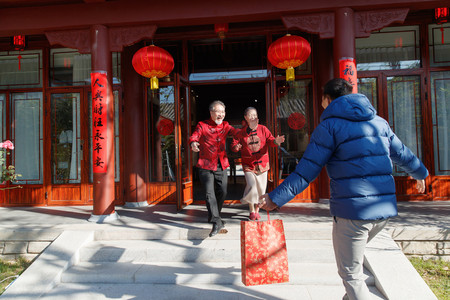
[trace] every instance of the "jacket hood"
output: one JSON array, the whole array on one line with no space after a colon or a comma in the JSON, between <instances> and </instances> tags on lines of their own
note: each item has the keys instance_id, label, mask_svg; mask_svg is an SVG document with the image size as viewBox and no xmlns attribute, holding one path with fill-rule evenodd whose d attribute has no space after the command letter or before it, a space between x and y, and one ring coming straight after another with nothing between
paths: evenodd
<instances>
[{"instance_id":1,"label":"jacket hood","mask_svg":"<svg viewBox=\"0 0 450 300\"><path fill-rule=\"evenodd\" d=\"M323 112L320 119L322 121L329 118L340 118L349 120L354 121L365 121L373 119L376 115L376 111L366 96L361 94L349 94L344 96L337 98L331 102L327 108Z\"/></svg>"}]
</instances>

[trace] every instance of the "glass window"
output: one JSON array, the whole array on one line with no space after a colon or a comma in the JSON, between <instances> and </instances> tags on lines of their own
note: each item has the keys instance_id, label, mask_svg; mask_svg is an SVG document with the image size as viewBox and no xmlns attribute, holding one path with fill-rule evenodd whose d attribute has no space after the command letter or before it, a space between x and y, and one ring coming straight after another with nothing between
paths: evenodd
<instances>
[{"instance_id":1,"label":"glass window","mask_svg":"<svg viewBox=\"0 0 450 300\"><path fill-rule=\"evenodd\" d=\"M114 102L114 106L115 120L114 118L115 126L114 130L115 138L115 182L120 182L120 142L119 135L120 137L119 126L120 122L119 117L120 117L119 108L119 91L113 91ZM91 144L92 146L92 97L90 91L88 95L89 109L89 147L90 151L89 166L89 182L92 183L93 181L93 166L92 161L93 163L92 149Z\"/></svg>"},{"instance_id":2,"label":"glass window","mask_svg":"<svg viewBox=\"0 0 450 300\"><path fill-rule=\"evenodd\" d=\"M429 48L430 62L430 66L450 66L450 24L443 24L441 25L431 24L428 26L429 34Z\"/></svg>"},{"instance_id":3,"label":"glass window","mask_svg":"<svg viewBox=\"0 0 450 300\"><path fill-rule=\"evenodd\" d=\"M387 77L387 86L389 123L392 129L402 142L416 155L422 160L422 113L420 101L420 76L396 76L396 77ZM394 170L394 175L401 176L406 176L405 172L396 166Z\"/></svg>"},{"instance_id":4,"label":"glass window","mask_svg":"<svg viewBox=\"0 0 450 300\"><path fill-rule=\"evenodd\" d=\"M51 94L51 120L52 158L52 183L56 184L73 183L81 183L81 162L80 129L80 93L63 93L61 94Z\"/></svg>"},{"instance_id":5,"label":"glass window","mask_svg":"<svg viewBox=\"0 0 450 300\"><path fill-rule=\"evenodd\" d=\"M377 109L378 98L377 91L377 78L358 78L358 93L364 94L370 101L373 106Z\"/></svg>"},{"instance_id":6,"label":"glass window","mask_svg":"<svg viewBox=\"0 0 450 300\"><path fill-rule=\"evenodd\" d=\"M402 26L400 27L391 27L385 28L377 32L373 32L368 38L357 38L355 42L357 67L357 71L378 70L405 69L420 68L419 26Z\"/></svg>"},{"instance_id":7,"label":"glass window","mask_svg":"<svg viewBox=\"0 0 450 300\"><path fill-rule=\"evenodd\" d=\"M261 70L266 69L265 56L266 58L266 47L265 36L252 36L254 37L225 38L222 44L219 38L207 40L198 40L190 42L189 53L191 63L190 66L190 73L217 72L223 72L249 70Z\"/></svg>"},{"instance_id":8,"label":"glass window","mask_svg":"<svg viewBox=\"0 0 450 300\"><path fill-rule=\"evenodd\" d=\"M148 125L149 139L148 138L150 181L155 182L166 182L175 181L175 145L174 124L175 120L174 109L174 86L166 86L152 91L149 87L147 91L149 123Z\"/></svg>"},{"instance_id":9,"label":"glass window","mask_svg":"<svg viewBox=\"0 0 450 300\"><path fill-rule=\"evenodd\" d=\"M0 89L25 88L42 87L42 50L26 50L24 51L14 51L0 52Z\"/></svg>"},{"instance_id":10,"label":"glass window","mask_svg":"<svg viewBox=\"0 0 450 300\"><path fill-rule=\"evenodd\" d=\"M50 49L50 86L73 86L90 85L91 61L91 54L80 54L76 49L62 48ZM112 56L113 80L113 84L120 84L120 74L121 70L120 61L120 53L113 53Z\"/></svg>"},{"instance_id":11,"label":"glass window","mask_svg":"<svg viewBox=\"0 0 450 300\"><path fill-rule=\"evenodd\" d=\"M11 114L12 118L11 123L15 125L11 127L11 137L16 149L12 152L13 158L13 163L16 168L16 173L23 175L17 179L20 184L43 184L43 174L42 170L43 162L43 115L42 106L43 98L41 92L31 92L29 93L15 93L11 94Z\"/></svg>"},{"instance_id":12,"label":"glass window","mask_svg":"<svg viewBox=\"0 0 450 300\"><path fill-rule=\"evenodd\" d=\"M431 93L433 132L434 146L435 175L450 175L450 101L449 103L450 95L450 71L444 72L431 72Z\"/></svg>"},{"instance_id":13,"label":"glass window","mask_svg":"<svg viewBox=\"0 0 450 300\"><path fill-rule=\"evenodd\" d=\"M285 141L282 145L279 155L280 159L280 179L285 178L295 169L297 162L301 159L306 148L309 142L311 128L310 128L312 112L312 95L311 91L312 87L312 82L309 78L305 80L289 81L288 82L282 81L277 81L277 89L278 99L276 108L278 121L277 120L278 127L276 131L278 135L285 135Z\"/></svg>"}]
</instances>

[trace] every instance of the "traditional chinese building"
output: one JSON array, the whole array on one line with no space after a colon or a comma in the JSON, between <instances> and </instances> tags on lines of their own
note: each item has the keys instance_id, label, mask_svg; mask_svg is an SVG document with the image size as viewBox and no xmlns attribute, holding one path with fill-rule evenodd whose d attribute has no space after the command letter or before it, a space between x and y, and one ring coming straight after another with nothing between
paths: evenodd
<instances>
[{"instance_id":1,"label":"traditional chinese building","mask_svg":"<svg viewBox=\"0 0 450 300\"><path fill-rule=\"evenodd\" d=\"M208 104L217 98L226 103L226 120L235 126L241 126L244 109L250 105L257 108L261 122L274 133L287 136L282 149L274 148L271 154L270 189L280 184L302 156L322 111L320 104L323 83L334 77L351 76L359 93L365 94L403 142L422 160L430 171L425 194L416 194L415 182L398 168L394 173L399 201L424 200L450 200L450 27L447 1L415 0L281 1L254 0L218 2L214 1L78 0L0 0L0 140L11 140L16 147L7 160L21 175L18 188L0 191L0 206L83 205L93 204L93 217L114 215L114 205L140 206L157 203L171 203L180 207L204 199L195 169L196 157L186 142L197 121L209 118ZM287 34L303 37L311 46L311 56L295 69L294 80L287 82L285 70L274 67L267 59L270 44ZM159 79L159 88L153 88L151 80L138 74L132 64L133 57L139 49L152 44L167 51L173 59L173 71ZM230 152L229 200L239 200L245 182L239 170L239 157ZM296 200L314 202L329 195L327 175L324 171ZM9 188L17 186L9 183L0 186Z\"/></svg>"}]
</instances>

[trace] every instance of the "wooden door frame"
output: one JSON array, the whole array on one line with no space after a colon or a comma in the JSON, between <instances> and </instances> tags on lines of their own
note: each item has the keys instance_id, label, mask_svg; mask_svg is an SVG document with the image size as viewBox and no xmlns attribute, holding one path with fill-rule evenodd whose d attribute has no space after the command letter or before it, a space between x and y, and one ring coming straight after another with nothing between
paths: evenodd
<instances>
[{"instance_id":1,"label":"wooden door frame","mask_svg":"<svg viewBox=\"0 0 450 300\"><path fill-rule=\"evenodd\" d=\"M183 209L184 207L193 203L192 156L190 152L190 148L183 148L183 139L187 139L191 135L190 122L190 106L191 108L190 89L189 82L179 74L175 74L175 86L174 90L175 94L175 150L176 178L176 188L177 210ZM187 88L185 99L187 105L184 108L184 117L181 116L181 107L182 103L180 89L182 88ZM188 174L187 178L183 178L183 165L182 161L183 157L182 152L186 153L185 157L188 168ZM183 135L181 121L184 121L184 127L186 128L187 134Z\"/></svg>"},{"instance_id":2,"label":"wooden door frame","mask_svg":"<svg viewBox=\"0 0 450 300\"><path fill-rule=\"evenodd\" d=\"M89 115L88 110L89 106L88 102L88 96L89 88L82 86L78 87L69 87L48 89L45 94L44 111L44 126L44 184L46 195L46 201L47 205L86 205L89 201L89 158L89 128L87 120ZM81 159L81 164L80 183L54 184L52 183L51 148L52 139L51 138L51 124L52 120L51 111L51 94L67 94L69 93L79 93L80 97L80 143L83 147L83 151ZM58 199L53 199L53 190L54 186L65 187L69 188L78 186L79 190L80 199L72 199L68 200Z\"/></svg>"}]
</instances>

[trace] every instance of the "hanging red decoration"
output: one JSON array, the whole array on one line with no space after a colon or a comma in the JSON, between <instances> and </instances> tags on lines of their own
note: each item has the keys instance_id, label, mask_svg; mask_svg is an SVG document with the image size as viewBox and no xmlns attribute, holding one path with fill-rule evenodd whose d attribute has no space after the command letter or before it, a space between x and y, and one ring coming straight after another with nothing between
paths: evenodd
<instances>
[{"instance_id":1,"label":"hanging red decoration","mask_svg":"<svg viewBox=\"0 0 450 300\"><path fill-rule=\"evenodd\" d=\"M436 22L438 25L441 24L448 22L449 18L449 8L447 7L443 7L441 8L436 8L435 11L435 16Z\"/></svg>"},{"instance_id":2,"label":"hanging red decoration","mask_svg":"<svg viewBox=\"0 0 450 300\"><path fill-rule=\"evenodd\" d=\"M286 69L286 80L291 81L295 79L295 73L294 68L304 63L308 58L311 52L311 47L307 40L301 37L288 34L287 35L275 41L269 46L268 53L268 58L271 64L277 68Z\"/></svg>"},{"instance_id":3,"label":"hanging red decoration","mask_svg":"<svg viewBox=\"0 0 450 300\"><path fill-rule=\"evenodd\" d=\"M221 41L221 48L223 51L223 40L225 39L225 35L228 31L228 24L226 23L222 23L218 24L215 24L215 33L218 34L219 37Z\"/></svg>"},{"instance_id":4,"label":"hanging red decoration","mask_svg":"<svg viewBox=\"0 0 450 300\"><path fill-rule=\"evenodd\" d=\"M25 44L26 40L25 35L17 35L13 37L13 44L14 50L19 51L21 51L25 49Z\"/></svg>"},{"instance_id":5,"label":"hanging red decoration","mask_svg":"<svg viewBox=\"0 0 450 300\"><path fill-rule=\"evenodd\" d=\"M25 41L26 43L25 35L17 35L13 37L13 46L14 50L19 51L23 51L25 48ZM22 56L19 54L17 58L18 58L18 70L21 70L21 62Z\"/></svg>"},{"instance_id":6,"label":"hanging red decoration","mask_svg":"<svg viewBox=\"0 0 450 300\"><path fill-rule=\"evenodd\" d=\"M304 115L298 112L294 112L293 114L292 112L288 118L288 124L290 128L294 130L298 130L302 129L305 125L306 123L306 119Z\"/></svg>"},{"instance_id":7,"label":"hanging red decoration","mask_svg":"<svg viewBox=\"0 0 450 300\"><path fill-rule=\"evenodd\" d=\"M174 66L174 60L170 53L163 49L157 46L151 45L140 49L135 53L132 60L132 64L136 72L145 77L151 78L151 89L154 90L159 88L158 78L162 78L169 74L173 70Z\"/></svg>"},{"instance_id":8,"label":"hanging red decoration","mask_svg":"<svg viewBox=\"0 0 450 300\"><path fill-rule=\"evenodd\" d=\"M159 120L158 120L156 125L158 132L162 135L169 135L173 132L174 128L174 124L173 121L165 117L161 116L160 116Z\"/></svg>"},{"instance_id":9,"label":"hanging red decoration","mask_svg":"<svg viewBox=\"0 0 450 300\"><path fill-rule=\"evenodd\" d=\"M18 70L21 70L21 61L22 57L19 53L18 58Z\"/></svg>"},{"instance_id":10,"label":"hanging red decoration","mask_svg":"<svg viewBox=\"0 0 450 300\"><path fill-rule=\"evenodd\" d=\"M449 21L449 8L447 7L443 7L441 8L436 8L435 11L435 15L436 23L439 25L441 25ZM441 39L443 45L444 43L444 28L442 25L440 29L441 31Z\"/></svg>"}]
</instances>

